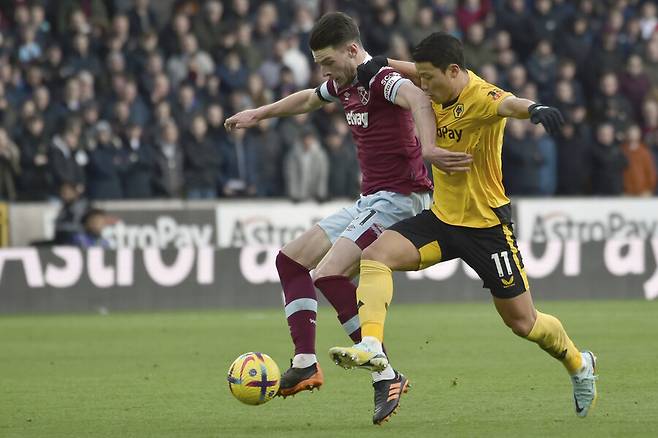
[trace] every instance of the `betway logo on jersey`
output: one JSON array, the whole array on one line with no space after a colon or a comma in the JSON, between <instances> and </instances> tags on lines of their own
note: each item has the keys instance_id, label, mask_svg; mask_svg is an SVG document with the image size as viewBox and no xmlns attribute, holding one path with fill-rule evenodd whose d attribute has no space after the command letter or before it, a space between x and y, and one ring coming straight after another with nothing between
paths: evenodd
<instances>
[{"instance_id":1,"label":"betway logo on jersey","mask_svg":"<svg viewBox=\"0 0 658 438\"><path fill-rule=\"evenodd\" d=\"M364 128L368 127L368 112L360 113L356 113L351 111L348 113L346 113L346 118L348 125L353 126L361 126Z\"/></svg>"},{"instance_id":2,"label":"betway logo on jersey","mask_svg":"<svg viewBox=\"0 0 658 438\"><path fill-rule=\"evenodd\" d=\"M438 127L437 130L437 136L440 138L445 138L453 140L456 140L456 143L460 141L462 137L463 131L462 129L457 130L446 128L448 127Z\"/></svg>"}]
</instances>

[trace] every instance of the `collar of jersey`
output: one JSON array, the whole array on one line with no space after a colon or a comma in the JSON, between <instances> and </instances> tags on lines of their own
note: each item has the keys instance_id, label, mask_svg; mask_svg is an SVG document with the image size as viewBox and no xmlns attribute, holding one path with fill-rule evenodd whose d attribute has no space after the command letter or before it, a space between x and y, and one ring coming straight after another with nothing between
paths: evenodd
<instances>
[{"instance_id":1,"label":"collar of jersey","mask_svg":"<svg viewBox=\"0 0 658 438\"><path fill-rule=\"evenodd\" d=\"M445 109L453 105L458 101L461 94L457 96L457 97L449 101L442 104L440 108Z\"/></svg>"}]
</instances>

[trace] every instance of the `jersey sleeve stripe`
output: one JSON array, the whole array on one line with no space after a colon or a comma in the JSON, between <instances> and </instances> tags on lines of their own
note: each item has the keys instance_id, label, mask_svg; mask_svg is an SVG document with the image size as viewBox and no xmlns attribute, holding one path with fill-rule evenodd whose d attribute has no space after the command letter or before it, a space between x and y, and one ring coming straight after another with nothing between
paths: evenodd
<instances>
[{"instance_id":1,"label":"jersey sleeve stripe","mask_svg":"<svg viewBox=\"0 0 658 438\"><path fill-rule=\"evenodd\" d=\"M390 101L390 102L395 103L395 99L400 86L406 82L412 83L409 79L400 77L396 82L395 82L388 93L385 92L385 98Z\"/></svg>"},{"instance_id":2,"label":"jersey sleeve stripe","mask_svg":"<svg viewBox=\"0 0 658 438\"><path fill-rule=\"evenodd\" d=\"M320 85L320 86L316 88L316 93L320 99L325 101L328 102L340 102L340 99L338 97L334 96L329 92L328 84L325 80L325 82Z\"/></svg>"},{"instance_id":3,"label":"jersey sleeve stripe","mask_svg":"<svg viewBox=\"0 0 658 438\"><path fill-rule=\"evenodd\" d=\"M323 96L319 85L317 88L316 86L315 92L318 98L323 101L329 103L331 103L331 101L327 99L324 98Z\"/></svg>"}]
</instances>

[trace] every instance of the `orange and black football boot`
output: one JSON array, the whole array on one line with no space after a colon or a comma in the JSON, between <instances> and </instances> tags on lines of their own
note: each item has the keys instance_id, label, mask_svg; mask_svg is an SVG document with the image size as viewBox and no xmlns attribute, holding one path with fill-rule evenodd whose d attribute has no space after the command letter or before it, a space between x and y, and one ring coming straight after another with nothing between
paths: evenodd
<instances>
[{"instance_id":1,"label":"orange and black football boot","mask_svg":"<svg viewBox=\"0 0 658 438\"><path fill-rule=\"evenodd\" d=\"M373 424L379 425L389 420L391 416L395 414L398 408L402 394L408 392L409 382L405 376L396 371L396 376L392 379L378 381L373 383L374 393L374 406Z\"/></svg>"},{"instance_id":2,"label":"orange and black football boot","mask_svg":"<svg viewBox=\"0 0 658 438\"><path fill-rule=\"evenodd\" d=\"M280 381L280 386L278 394L284 398L306 390L312 391L321 387L324 381L322 371L318 363L316 363L304 368L293 368L291 360L291 367L282 374Z\"/></svg>"}]
</instances>

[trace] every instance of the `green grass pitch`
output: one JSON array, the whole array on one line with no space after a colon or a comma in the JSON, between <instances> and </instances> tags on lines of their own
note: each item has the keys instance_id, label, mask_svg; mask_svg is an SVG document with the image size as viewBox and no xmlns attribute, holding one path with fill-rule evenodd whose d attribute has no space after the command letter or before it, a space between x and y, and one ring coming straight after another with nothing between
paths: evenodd
<instances>
[{"instance_id":1,"label":"green grass pitch","mask_svg":"<svg viewBox=\"0 0 658 438\"><path fill-rule=\"evenodd\" d=\"M233 359L245 351L262 351L271 355L283 370L287 367L291 350L287 326L281 309L244 311L216 311L177 313L0 317L0 437L390 437L481 436L522 437L553 436L604 437L658 436L658 302L624 301L539 302L539 309L559 316L578 346L593 349L599 358L599 401L587 419L578 419L573 412L570 383L562 366L532 344L516 337L502 324L490 303L392 305L387 324L387 343L392 363L410 377L412 388L402 401L398 415L382 427L372 426L372 392L368 373L360 370L345 371L331 364L325 351L331 346L347 344L330 308L321 308L318 320L318 353L326 377L321 392L303 393L285 400L277 398L263 406L246 406L233 399L227 388L226 372Z\"/></svg>"}]
</instances>

